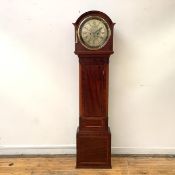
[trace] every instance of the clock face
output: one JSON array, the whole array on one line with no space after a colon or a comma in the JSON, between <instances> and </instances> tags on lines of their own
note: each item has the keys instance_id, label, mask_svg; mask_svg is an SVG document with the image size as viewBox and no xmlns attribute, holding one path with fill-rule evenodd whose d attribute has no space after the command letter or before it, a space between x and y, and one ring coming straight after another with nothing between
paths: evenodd
<instances>
[{"instance_id":1,"label":"clock face","mask_svg":"<svg viewBox=\"0 0 175 175\"><path fill-rule=\"evenodd\" d=\"M107 42L110 36L111 32L109 26L106 21L102 18L97 16L90 16L86 18L80 23L78 30L78 34L79 40L80 41L82 45L91 50L96 50L102 48Z\"/></svg>"}]
</instances>

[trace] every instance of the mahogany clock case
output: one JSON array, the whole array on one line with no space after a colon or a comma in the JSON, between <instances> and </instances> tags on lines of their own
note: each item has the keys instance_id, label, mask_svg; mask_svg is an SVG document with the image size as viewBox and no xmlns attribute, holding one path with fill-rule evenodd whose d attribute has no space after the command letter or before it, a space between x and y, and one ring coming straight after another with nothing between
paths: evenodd
<instances>
[{"instance_id":1,"label":"mahogany clock case","mask_svg":"<svg viewBox=\"0 0 175 175\"><path fill-rule=\"evenodd\" d=\"M76 168L111 168L111 136L110 129L108 126L108 92L109 62L109 58L113 51L113 30L114 24L111 20L105 13L98 11L90 11L81 15L74 24L75 28L75 53L79 58L79 114L80 112L79 120L79 126L77 130L77 151ZM79 40L77 35L77 31L82 21L89 16L98 16L103 19L107 22L111 32L110 36L106 44L101 48L97 50L91 50L83 46Z\"/></svg>"},{"instance_id":2,"label":"mahogany clock case","mask_svg":"<svg viewBox=\"0 0 175 175\"><path fill-rule=\"evenodd\" d=\"M104 13L99 11L89 11L81 15L73 25L75 26L75 54L79 55L82 54L101 54L105 54L109 55L113 53L113 28L115 24L116 23L113 23L111 19ZM78 40L78 30L80 23L86 18L90 16L97 16L105 20L109 26L109 27L111 31L111 35L108 41L105 45L105 46L100 49L93 51L95 50L90 50L83 46Z\"/></svg>"}]
</instances>

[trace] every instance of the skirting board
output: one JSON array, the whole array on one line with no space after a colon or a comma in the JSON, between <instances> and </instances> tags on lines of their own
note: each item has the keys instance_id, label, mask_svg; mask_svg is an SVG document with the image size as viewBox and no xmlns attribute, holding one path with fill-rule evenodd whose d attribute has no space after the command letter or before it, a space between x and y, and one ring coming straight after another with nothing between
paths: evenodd
<instances>
[{"instance_id":1,"label":"skirting board","mask_svg":"<svg viewBox=\"0 0 175 175\"><path fill-rule=\"evenodd\" d=\"M47 155L66 154L76 154L76 146L74 145L58 145L52 146L48 145L44 146L39 146L33 145L35 146L0 146L0 155ZM129 147L112 147L112 154L171 154L171 155L175 154L175 148L173 147L151 148L147 148Z\"/></svg>"}]
</instances>

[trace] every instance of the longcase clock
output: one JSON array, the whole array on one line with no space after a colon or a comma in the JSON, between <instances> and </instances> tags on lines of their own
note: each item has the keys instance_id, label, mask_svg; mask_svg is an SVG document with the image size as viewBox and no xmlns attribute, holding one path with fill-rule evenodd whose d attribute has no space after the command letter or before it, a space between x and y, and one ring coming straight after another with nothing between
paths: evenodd
<instances>
[{"instance_id":1,"label":"longcase clock","mask_svg":"<svg viewBox=\"0 0 175 175\"><path fill-rule=\"evenodd\" d=\"M77 145L77 149L76 168L111 168L111 136L110 129L108 126L108 87L109 65L109 58L112 53L113 55L113 30L114 24L110 18L104 13L99 11L88 11L80 16L74 24L75 30L75 54L78 55L79 61L79 126L77 130L77 134L76 141Z\"/></svg>"}]
</instances>

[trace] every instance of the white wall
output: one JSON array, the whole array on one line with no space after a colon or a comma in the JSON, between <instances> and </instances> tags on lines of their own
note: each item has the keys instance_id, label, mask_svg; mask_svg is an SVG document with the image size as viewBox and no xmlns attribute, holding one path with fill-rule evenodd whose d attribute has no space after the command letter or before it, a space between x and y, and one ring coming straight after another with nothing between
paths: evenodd
<instances>
[{"instance_id":1,"label":"white wall","mask_svg":"<svg viewBox=\"0 0 175 175\"><path fill-rule=\"evenodd\" d=\"M74 29L72 23L84 12L90 10L100 10L108 14L116 24L115 28L114 45L115 54L110 58L110 76L109 123L111 128L113 153L175 153L175 129L174 125L175 121L175 0L103 0L99 1L89 0L73 0L69 1L53 0L7 0L9 1L0 0L0 154L43 153L75 153L75 141L76 129L78 125L78 60L74 53Z\"/></svg>"}]
</instances>

